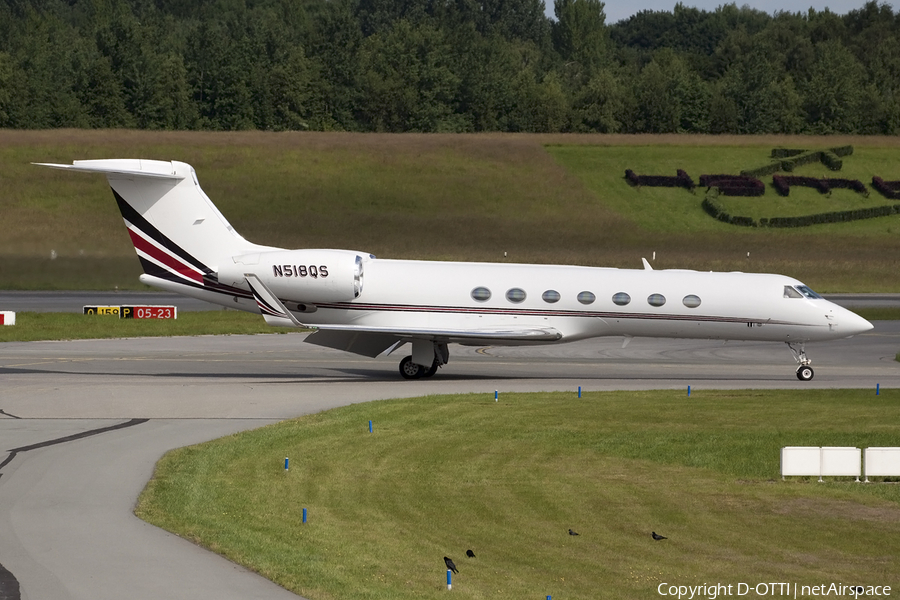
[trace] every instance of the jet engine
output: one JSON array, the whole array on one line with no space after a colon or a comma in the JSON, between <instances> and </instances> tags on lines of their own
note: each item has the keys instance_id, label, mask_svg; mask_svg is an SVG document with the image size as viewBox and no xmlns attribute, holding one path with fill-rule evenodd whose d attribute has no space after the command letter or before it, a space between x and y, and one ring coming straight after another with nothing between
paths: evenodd
<instances>
[{"instance_id":1,"label":"jet engine","mask_svg":"<svg viewBox=\"0 0 900 600\"><path fill-rule=\"evenodd\" d=\"M218 271L218 283L249 290L244 274L253 273L283 301L299 303L299 311L308 310L304 305L314 303L347 302L359 297L363 289L364 263L374 257L368 254L352 251L326 250L300 250L264 252L235 256L221 262Z\"/></svg>"}]
</instances>

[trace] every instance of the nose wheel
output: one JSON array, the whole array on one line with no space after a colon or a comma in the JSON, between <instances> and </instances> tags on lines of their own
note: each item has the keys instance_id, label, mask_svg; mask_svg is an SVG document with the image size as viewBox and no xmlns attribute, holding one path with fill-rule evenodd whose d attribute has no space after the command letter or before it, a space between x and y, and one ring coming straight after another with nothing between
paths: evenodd
<instances>
[{"instance_id":1,"label":"nose wheel","mask_svg":"<svg viewBox=\"0 0 900 600\"><path fill-rule=\"evenodd\" d=\"M790 342L786 342L794 357L799 365L796 372L797 378L802 381L810 381L814 376L814 371L811 367L811 362L808 358L805 352L805 344L801 342L798 344Z\"/></svg>"}]
</instances>

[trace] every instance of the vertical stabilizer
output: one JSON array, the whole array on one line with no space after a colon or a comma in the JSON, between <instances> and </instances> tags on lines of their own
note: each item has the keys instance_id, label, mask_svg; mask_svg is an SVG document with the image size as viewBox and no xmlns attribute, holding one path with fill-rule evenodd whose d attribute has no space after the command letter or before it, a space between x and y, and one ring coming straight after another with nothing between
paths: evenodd
<instances>
[{"instance_id":1,"label":"vertical stabilizer","mask_svg":"<svg viewBox=\"0 0 900 600\"><path fill-rule=\"evenodd\" d=\"M273 249L252 244L239 235L202 190L192 167L183 162L134 159L78 160L71 165L47 164L42 166L78 171L106 174L145 274L170 283L197 287L216 286L217 263L236 255Z\"/></svg>"}]
</instances>

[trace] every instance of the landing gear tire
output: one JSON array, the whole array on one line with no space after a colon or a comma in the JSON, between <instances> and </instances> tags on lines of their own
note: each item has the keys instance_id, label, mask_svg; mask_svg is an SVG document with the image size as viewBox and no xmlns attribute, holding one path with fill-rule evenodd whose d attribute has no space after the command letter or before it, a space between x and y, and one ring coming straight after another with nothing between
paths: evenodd
<instances>
[{"instance_id":1,"label":"landing gear tire","mask_svg":"<svg viewBox=\"0 0 900 600\"><path fill-rule=\"evenodd\" d=\"M437 372L439 365L437 359L436 359L428 370L424 370L422 377L428 378L433 376Z\"/></svg>"},{"instance_id":2,"label":"landing gear tire","mask_svg":"<svg viewBox=\"0 0 900 600\"><path fill-rule=\"evenodd\" d=\"M802 381L808 381L812 379L814 375L814 372L810 365L811 362L806 355L804 342L786 342L795 359L799 365L796 372L797 378Z\"/></svg>"},{"instance_id":3,"label":"landing gear tire","mask_svg":"<svg viewBox=\"0 0 900 600\"><path fill-rule=\"evenodd\" d=\"M407 356L400 362L399 371L402 377L406 379L416 379L425 375L426 370L422 366L412 362L412 356Z\"/></svg>"}]
</instances>

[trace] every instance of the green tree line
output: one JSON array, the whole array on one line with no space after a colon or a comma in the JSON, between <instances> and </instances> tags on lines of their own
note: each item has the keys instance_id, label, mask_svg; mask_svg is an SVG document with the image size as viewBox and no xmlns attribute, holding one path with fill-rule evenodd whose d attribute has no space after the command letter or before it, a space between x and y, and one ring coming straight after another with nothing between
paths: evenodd
<instances>
[{"instance_id":1,"label":"green tree line","mask_svg":"<svg viewBox=\"0 0 900 600\"><path fill-rule=\"evenodd\" d=\"M827 11L769 14L730 3L710 12L677 4L672 12L646 11L609 25L600 0L556 0L554 20L545 16L543 0L25 0L6 0L0 7L0 128L109 128L236 130L313 130L458 132L479 131L647 133L832 133L893 135L900 133L900 14L873 0L843 16Z\"/></svg>"}]
</instances>

